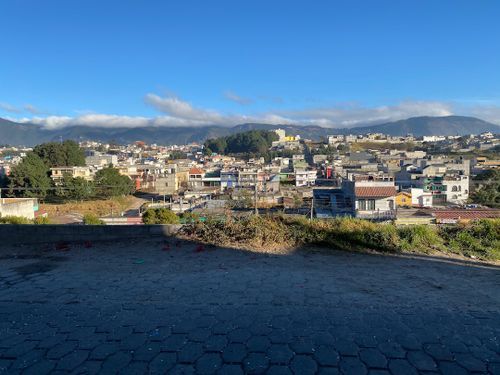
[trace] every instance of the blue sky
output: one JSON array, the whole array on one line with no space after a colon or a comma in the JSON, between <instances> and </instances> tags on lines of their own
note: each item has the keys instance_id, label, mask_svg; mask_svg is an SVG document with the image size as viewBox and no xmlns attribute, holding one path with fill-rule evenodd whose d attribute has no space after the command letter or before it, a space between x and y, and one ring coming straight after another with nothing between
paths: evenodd
<instances>
[{"instance_id":1,"label":"blue sky","mask_svg":"<svg viewBox=\"0 0 500 375\"><path fill-rule=\"evenodd\" d=\"M495 0L469 1L350 0L342 1L228 1L46 0L0 1L0 116L54 126L64 126L78 123L113 126L172 125L194 126L216 123L231 125L244 121L291 122L329 126L347 126L419 115L468 114L500 123L500 2Z\"/></svg>"}]
</instances>

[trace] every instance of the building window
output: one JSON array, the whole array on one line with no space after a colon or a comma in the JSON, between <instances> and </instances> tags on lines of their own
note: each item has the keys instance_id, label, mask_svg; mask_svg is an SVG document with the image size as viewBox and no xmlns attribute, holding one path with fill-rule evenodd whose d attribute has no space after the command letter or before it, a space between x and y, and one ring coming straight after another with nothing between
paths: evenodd
<instances>
[{"instance_id":1,"label":"building window","mask_svg":"<svg viewBox=\"0 0 500 375\"><path fill-rule=\"evenodd\" d=\"M366 200L362 199L360 200L358 200L358 209L361 210L366 210Z\"/></svg>"},{"instance_id":2,"label":"building window","mask_svg":"<svg viewBox=\"0 0 500 375\"><path fill-rule=\"evenodd\" d=\"M375 210L375 200L371 199L367 201L367 210Z\"/></svg>"}]
</instances>

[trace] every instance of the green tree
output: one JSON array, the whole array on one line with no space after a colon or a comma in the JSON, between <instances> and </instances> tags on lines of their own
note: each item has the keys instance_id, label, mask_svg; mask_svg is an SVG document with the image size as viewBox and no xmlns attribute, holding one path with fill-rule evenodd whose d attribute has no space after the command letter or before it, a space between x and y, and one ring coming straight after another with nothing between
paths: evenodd
<instances>
[{"instance_id":1,"label":"green tree","mask_svg":"<svg viewBox=\"0 0 500 375\"><path fill-rule=\"evenodd\" d=\"M477 185L474 191L471 195L472 202L495 208L500 208L500 170L489 170L477 176L474 181Z\"/></svg>"},{"instance_id":2,"label":"green tree","mask_svg":"<svg viewBox=\"0 0 500 375\"><path fill-rule=\"evenodd\" d=\"M220 138L211 139L207 140L204 144L204 149L206 154L216 153L220 154L224 154L226 150L227 144L226 138L224 137L218 137Z\"/></svg>"},{"instance_id":3,"label":"green tree","mask_svg":"<svg viewBox=\"0 0 500 375\"><path fill-rule=\"evenodd\" d=\"M49 176L49 169L42 159L38 155L33 152L29 152L22 160L20 163L12 168L9 178L9 185L10 193L17 196L45 198L52 185L52 182Z\"/></svg>"},{"instance_id":4,"label":"green tree","mask_svg":"<svg viewBox=\"0 0 500 375\"><path fill-rule=\"evenodd\" d=\"M78 200L84 200L89 199L94 196L95 191L93 182L85 179L81 177L72 178L69 174L65 174L61 183L56 188L56 195L63 198Z\"/></svg>"},{"instance_id":5,"label":"green tree","mask_svg":"<svg viewBox=\"0 0 500 375\"><path fill-rule=\"evenodd\" d=\"M108 167L98 171L95 176L94 180L96 193L99 197L103 198L107 198L115 196L120 196L132 194L135 191L133 181L129 177L121 175L118 170L112 167Z\"/></svg>"},{"instance_id":6,"label":"green tree","mask_svg":"<svg viewBox=\"0 0 500 375\"><path fill-rule=\"evenodd\" d=\"M36 146L32 151L36 154L50 167L63 166L85 166L85 156L84 152L75 141L68 140L61 143L54 142L44 143Z\"/></svg>"},{"instance_id":7,"label":"green tree","mask_svg":"<svg viewBox=\"0 0 500 375\"><path fill-rule=\"evenodd\" d=\"M177 224L181 221L179 218L174 212L167 208L150 208L143 213L142 220L144 224Z\"/></svg>"},{"instance_id":8,"label":"green tree","mask_svg":"<svg viewBox=\"0 0 500 375\"><path fill-rule=\"evenodd\" d=\"M223 154L251 154L254 156L262 156L267 155L269 149L272 145L272 142L278 140L278 136L275 132L263 130L254 130L235 134L229 136L212 139L207 140L204 145L205 151L208 154L212 152Z\"/></svg>"}]
</instances>

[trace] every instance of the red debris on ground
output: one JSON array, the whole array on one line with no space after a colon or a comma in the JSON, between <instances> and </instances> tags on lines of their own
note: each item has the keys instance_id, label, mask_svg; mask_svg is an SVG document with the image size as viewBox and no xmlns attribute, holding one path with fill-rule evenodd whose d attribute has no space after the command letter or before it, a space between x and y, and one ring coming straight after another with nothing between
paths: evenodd
<instances>
[{"instance_id":1,"label":"red debris on ground","mask_svg":"<svg viewBox=\"0 0 500 375\"><path fill-rule=\"evenodd\" d=\"M195 252L199 253L205 251L205 249L204 245L201 244L197 246Z\"/></svg>"},{"instance_id":2,"label":"red debris on ground","mask_svg":"<svg viewBox=\"0 0 500 375\"><path fill-rule=\"evenodd\" d=\"M56 243L55 248L56 250L60 250L65 251L70 250L70 247L68 243L66 242L61 242L63 241Z\"/></svg>"}]
</instances>

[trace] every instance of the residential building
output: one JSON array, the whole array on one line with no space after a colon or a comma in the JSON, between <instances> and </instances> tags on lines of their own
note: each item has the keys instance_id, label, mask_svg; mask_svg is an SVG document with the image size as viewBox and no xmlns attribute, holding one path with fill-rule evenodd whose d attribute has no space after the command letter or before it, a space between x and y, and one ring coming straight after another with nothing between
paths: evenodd
<instances>
[{"instance_id":1,"label":"residential building","mask_svg":"<svg viewBox=\"0 0 500 375\"><path fill-rule=\"evenodd\" d=\"M50 168L51 173L51 177L55 184L61 183L64 178L64 176L68 176L73 178L80 177L85 179L89 181L93 179L94 174L90 167L86 166L85 167L81 166L74 166L70 167L56 167Z\"/></svg>"}]
</instances>

